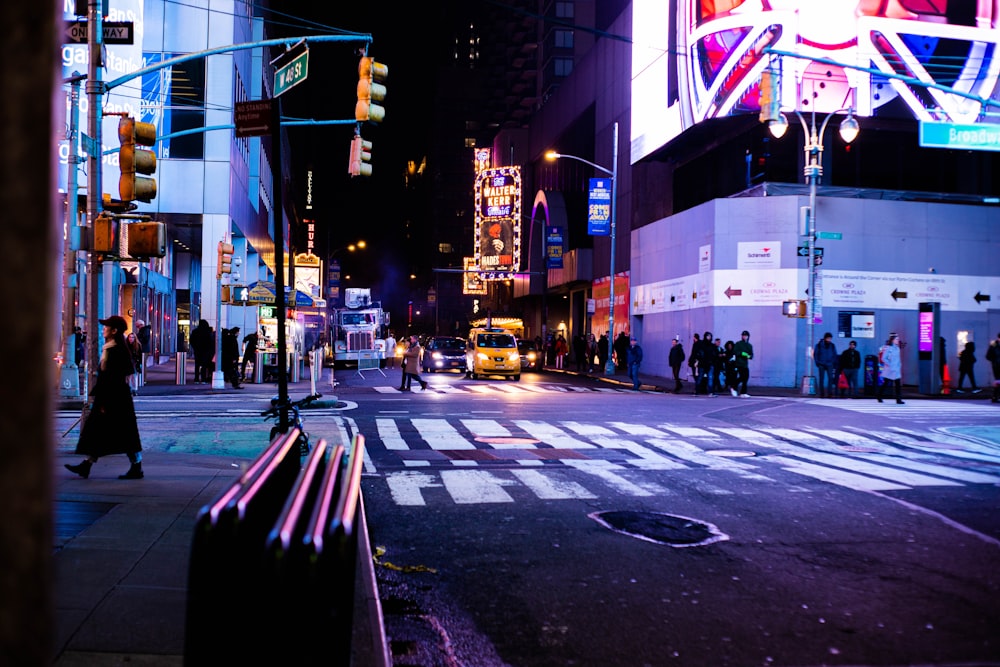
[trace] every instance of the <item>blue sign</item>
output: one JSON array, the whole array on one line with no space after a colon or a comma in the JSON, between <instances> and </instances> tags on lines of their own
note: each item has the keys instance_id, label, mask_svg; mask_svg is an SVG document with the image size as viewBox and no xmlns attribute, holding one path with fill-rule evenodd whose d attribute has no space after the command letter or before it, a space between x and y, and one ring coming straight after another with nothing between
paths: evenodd
<instances>
[{"instance_id":1,"label":"blue sign","mask_svg":"<svg viewBox=\"0 0 1000 667\"><path fill-rule=\"evenodd\" d=\"M995 151L1000 151L1000 125L983 123L971 124L958 124L952 123L920 121L919 143L920 147L931 147L953 149Z\"/></svg>"},{"instance_id":2,"label":"blue sign","mask_svg":"<svg viewBox=\"0 0 1000 667\"><path fill-rule=\"evenodd\" d=\"M588 235L611 236L611 203L613 180L606 178L592 178L589 183L588 214Z\"/></svg>"},{"instance_id":3,"label":"blue sign","mask_svg":"<svg viewBox=\"0 0 1000 667\"><path fill-rule=\"evenodd\" d=\"M562 228L557 226L548 226L546 229L546 246L547 268L563 268L563 241Z\"/></svg>"}]
</instances>

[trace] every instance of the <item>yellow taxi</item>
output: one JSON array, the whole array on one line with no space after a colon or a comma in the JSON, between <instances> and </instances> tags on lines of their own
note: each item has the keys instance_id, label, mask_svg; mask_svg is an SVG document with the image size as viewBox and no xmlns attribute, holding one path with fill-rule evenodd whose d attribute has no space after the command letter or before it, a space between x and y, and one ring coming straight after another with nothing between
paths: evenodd
<instances>
[{"instance_id":1,"label":"yellow taxi","mask_svg":"<svg viewBox=\"0 0 1000 667\"><path fill-rule=\"evenodd\" d=\"M515 381L520 380L521 360L515 336L506 330L498 328L475 328L470 331L467 345L466 364L467 376L477 380L481 376L495 375L511 377Z\"/></svg>"}]
</instances>

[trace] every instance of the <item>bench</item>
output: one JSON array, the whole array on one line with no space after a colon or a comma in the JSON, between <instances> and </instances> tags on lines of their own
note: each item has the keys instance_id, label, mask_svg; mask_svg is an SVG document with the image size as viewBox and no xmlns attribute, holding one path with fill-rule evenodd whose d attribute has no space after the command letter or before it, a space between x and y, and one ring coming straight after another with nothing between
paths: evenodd
<instances>
[{"instance_id":1,"label":"bench","mask_svg":"<svg viewBox=\"0 0 1000 667\"><path fill-rule=\"evenodd\" d=\"M287 434L279 434L233 485L198 513L190 561L185 636L185 665L214 665L261 659L295 665L350 664L360 512L360 484L364 447L364 436L356 435L349 450L320 440L302 462L297 447L298 430L292 427Z\"/></svg>"}]
</instances>

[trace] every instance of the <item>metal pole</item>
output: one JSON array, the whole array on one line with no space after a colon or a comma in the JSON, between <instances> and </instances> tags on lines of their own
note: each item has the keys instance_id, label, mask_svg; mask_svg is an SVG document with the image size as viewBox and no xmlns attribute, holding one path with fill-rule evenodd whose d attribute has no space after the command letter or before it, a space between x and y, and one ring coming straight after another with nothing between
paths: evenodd
<instances>
[{"instance_id":1,"label":"metal pole","mask_svg":"<svg viewBox=\"0 0 1000 667\"><path fill-rule=\"evenodd\" d=\"M96 381L96 372L99 366L100 352L104 342L99 327L99 278L102 271L101 260L94 248L95 222L102 209L102 101L104 90L103 75L103 29L102 14L99 0L88 0L88 75L86 89L88 104L88 123L89 145L87 152L87 190L88 278L85 311L88 337L86 357L88 361L86 379L86 387L93 386ZM89 400L84 400L84 418L89 412Z\"/></svg>"},{"instance_id":2,"label":"metal pole","mask_svg":"<svg viewBox=\"0 0 1000 667\"><path fill-rule=\"evenodd\" d=\"M278 400L279 414L278 427L280 432L286 433L289 427L288 410L287 346L285 327L286 321L285 304L284 247L283 178L281 156L281 102L279 97L276 102L278 106L272 136L272 175L274 230L275 276L275 297L277 313L277 342Z\"/></svg>"},{"instance_id":3,"label":"metal pole","mask_svg":"<svg viewBox=\"0 0 1000 667\"><path fill-rule=\"evenodd\" d=\"M813 349L815 318L816 265L815 258L816 207L817 181L822 168L819 162L819 149L815 123L815 113L813 113L811 126L806 133L806 161L805 174L809 183L809 214L807 222L808 274L809 281L808 296L806 362L806 374L802 377L801 392L804 396L815 394L815 378L813 372Z\"/></svg>"},{"instance_id":4,"label":"metal pole","mask_svg":"<svg viewBox=\"0 0 1000 667\"><path fill-rule=\"evenodd\" d=\"M616 234L616 202L618 194L617 168L618 164L618 124L616 121L613 125L613 142L611 183L612 181L611 194L610 229L611 244L610 249L610 268L608 330L609 348L613 345L614 339L615 282ZM609 350L605 371L605 375L615 375L615 364Z\"/></svg>"}]
</instances>

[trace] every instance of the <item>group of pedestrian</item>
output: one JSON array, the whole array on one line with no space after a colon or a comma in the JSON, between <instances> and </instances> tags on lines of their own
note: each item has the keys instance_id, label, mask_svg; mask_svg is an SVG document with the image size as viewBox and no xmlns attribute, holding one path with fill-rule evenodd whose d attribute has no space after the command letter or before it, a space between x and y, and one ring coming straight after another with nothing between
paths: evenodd
<instances>
[{"instance_id":1,"label":"group of pedestrian","mask_svg":"<svg viewBox=\"0 0 1000 667\"><path fill-rule=\"evenodd\" d=\"M818 377L818 393L821 398L849 397L856 398L858 394L858 373L861 366L861 357L855 341L850 341L847 349L838 354L832 333L826 332L821 340L816 343L813 352L813 358L816 365Z\"/></svg>"},{"instance_id":2,"label":"group of pedestrian","mask_svg":"<svg viewBox=\"0 0 1000 667\"><path fill-rule=\"evenodd\" d=\"M694 383L694 394L714 396L727 391L734 397L748 397L749 363L754 353L749 331L743 330L739 341L728 340L723 345L721 339L713 336L711 331L706 331L703 336L697 333L693 334L693 341L690 355L686 355L679 334L672 339L668 360L674 380L674 393L683 393L682 366L687 359L690 376Z\"/></svg>"}]
</instances>

